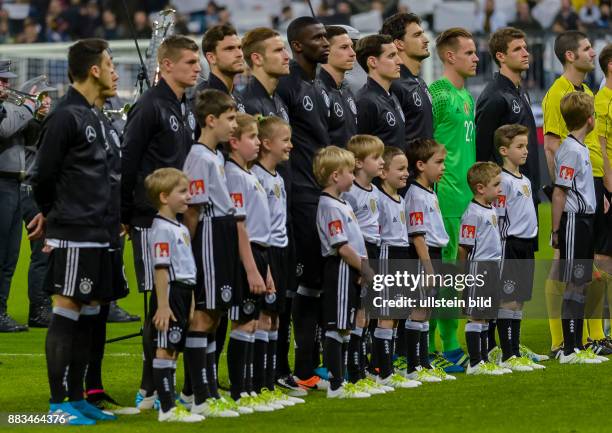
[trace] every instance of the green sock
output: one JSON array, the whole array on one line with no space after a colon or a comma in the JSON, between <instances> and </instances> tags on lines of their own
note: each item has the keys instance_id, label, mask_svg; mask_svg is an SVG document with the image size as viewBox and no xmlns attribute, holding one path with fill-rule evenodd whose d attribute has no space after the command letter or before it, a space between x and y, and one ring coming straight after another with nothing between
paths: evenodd
<instances>
[{"instance_id":1,"label":"green sock","mask_svg":"<svg viewBox=\"0 0 612 433\"><path fill-rule=\"evenodd\" d=\"M437 351L436 346L436 333L435 333L437 325L437 319L430 319L429 322L429 336L428 334L429 342L429 353L431 354Z\"/></svg>"},{"instance_id":2,"label":"green sock","mask_svg":"<svg viewBox=\"0 0 612 433\"><path fill-rule=\"evenodd\" d=\"M438 319L438 327L442 341L443 351L447 352L461 348L457 337L457 332L459 323L458 319Z\"/></svg>"}]
</instances>

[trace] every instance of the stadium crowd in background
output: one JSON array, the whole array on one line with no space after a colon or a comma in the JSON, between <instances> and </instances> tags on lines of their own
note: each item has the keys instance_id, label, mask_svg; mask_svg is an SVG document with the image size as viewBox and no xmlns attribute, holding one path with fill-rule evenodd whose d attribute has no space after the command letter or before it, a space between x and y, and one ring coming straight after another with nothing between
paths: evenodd
<instances>
[{"instance_id":1,"label":"stadium crowd in background","mask_svg":"<svg viewBox=\"0 0 612 433\"><path fill-rule=\"evenodd\" d=\"M65 42L87 37L99 37L108 40L127 39L132 37L121 0L38 0L27 2L15 0L0 2L0 43ZM477 33L489 33L509 24L526 32L548 30L559 33L567 30L610 29L610 0L563 0L559 11L550 26L542 25L532 14L532 9L538 4L538 0L516 0L516 11L509 16L507 12L496 6L495 0L477 1ZM315 12L318 18L323 24L351 24L351 16L378 10L384 19L397 12L410 12L409 2L397 0L321 0ZM232 22L231 12L223 0L202 2L202 9L177 15L177 31L182 34L201 34L214 25ZM129 0L128 5L137 38L150 38L152 24L151 15L175 3L168 0L147 0L141 1ZM272 0L273 4L278 3L277 12L269 17L269 26L284 31L295 15L295 10L304 7L304 1ZM431 26L434 17L430 14L422 17Z\"/></svg>"}]
</instances>

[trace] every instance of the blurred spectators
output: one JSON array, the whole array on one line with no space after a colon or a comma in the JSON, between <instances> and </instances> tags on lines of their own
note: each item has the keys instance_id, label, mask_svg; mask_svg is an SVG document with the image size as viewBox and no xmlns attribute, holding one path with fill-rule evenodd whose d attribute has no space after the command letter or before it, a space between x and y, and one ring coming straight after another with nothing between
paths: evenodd
<instances>
[{"instance_id":1,"label":"blurred spectators","mask_svg":"<svg viewBox=\"0 0 612 433\"><path fill-rule=\"evenodd\" d=\"M518 0L516 4L517 11L516 18L514 22L509 23L510 26L520 29L527 33L534 32L542 30L541 24L536 20L535 20L531 14L530 6L527 2Z\"/></svg>"},{"instance_id":2,"label":"blurred spectators","mask_svg":"<svg viewBox=\"0 0 612 433\"><path fill-rule=\"evenodd\" d=\"M489 34L493 33L499 29L507 26L507 19L504 13L495 7L495 0L485 0L482 9L478 12L477 19L478 26L477 30L481 33Z\"/></svg>"},{"instance_id":3,"label":"blurred spectators","mask_svg":"<svg viewBox=\"0 0 612 433\"><path fill-rule=\"evenodd\" d=\"M23 26L23 30L17 37L15 41L17 43L32 43L43 42L43 39L40 34L41 30L41 26L36 21L31 18L25 18Z\"/></svg>"},{"instance_id":4,"label":"blurred spectators","mask_svg":"<svg viewBox=\"0 0 612 433\"><path fill-rule=\"evenodd\" d=\"M587 0L584 6L583 5L579 12L579 17L582 23L583 23L587 26L595 27L597 22L601 17L601 13L599 7L594 0Z\"/></svg>"},{"instance_id":5,"label":"blurred spectators","mask_svg":"<svg viewBox=\"0 0 612 433\"><path fill-rule=\"evenodd\" d=\"M604 29L609 29L612 27L610 24L610 18L611 20L610 14L611 8L609 3L603 3L600 7L601 16L600 17L598 21L596 22L597 28Z\"/></svg>"},{"instance_id":6,"label":"blurred spectators","mask_svg":"<svg viewBox=\"0 0 612 433\"><path fill-rule=\"evenodd\" d=\"M112 10L106 9L102 14L102 25L96 29L96 37L102 38L106 40L111 40L120 39L122 35L120 31L116 15Z\"/></svg>"},{"instance_id":7,"label":"blurred spectators","mask_svg":"<svg viewBox=\"0 0 612 433\"><path fill-rule=\"evenodd\" d=\"M152 31L148 16L144 10L139 10L133 13L133 24L135 35L137 39L148 39L151 37Z\"/></svg>"},{"instance_id":8,"label":"blurred spectators","mask_svg":"<svg viewBox=\"0 0 612 433\"><path fill-rule=\"evenodd\" d=\"M583 30L578 14L576 13L570 0L561 0L561 9L555 18L553 23L552 30L557 33L561 33L570 30Z\"/></svg>"}]
</instances>

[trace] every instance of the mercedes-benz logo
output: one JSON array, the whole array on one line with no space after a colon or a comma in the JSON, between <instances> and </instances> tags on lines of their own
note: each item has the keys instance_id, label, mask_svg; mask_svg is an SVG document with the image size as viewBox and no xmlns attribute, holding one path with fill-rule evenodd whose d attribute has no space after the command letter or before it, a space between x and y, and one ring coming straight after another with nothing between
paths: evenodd
<instances>
[{"instance_id":1,"label":"mercedes-benz logo","mask_svg":"<svg viewBox=\"0 0 612 433\"><path fill-rule=\"evenodd\" d=\"M422 105L422 101L418 93L416 92L415 91L412 95L413 97L414 105L418 107L419 107Z\"/></svg>"},{"instance_id":2,"label":"mercedes-benz logo","mask_svg":"<svg viewBox=\"0 0 612 433\"><path fill-rule=\"evenodd\" d=\"M343 110L339 103L335 102L337 103L334 103L334 111L337 117L343 117Z\"/></svg>"},{"instance_id":3,"label":"mercedes-benz logo","mask_svg":"<svg viewBox=\"0 0 612 433\"><path fill-rule=\"evenodd\" d=\"M512 103L512 111L516 114L520 113L521 109L519 104L517 100L513 100Z\"/></svg>"},{"instance_id":4,"label":"mercedes-benz logo","mask_svg":"<svg viewBox=\"0 0 612 433\"><path fill-rule=\"evenodd\" d=\"M88 143L92 143L95 139L96 141L97 135L95 129L90 125L89 124L86 128L85 133Z\"/></svg>"},{"instance_id":5,"label":"mercedes-benz logo","mask_svg":"<svg viewBox=\"0 0 612 433\"><path fill-rule=\"evenodd\" d=\"M312 100L309 96L305 96L303 99L303 106L306 111L312 111L314 107L313 101Z\"/></svg>"},{"instance_id":6,"label":"mercedes-benz logo","mask_svg":"<svg viewBox=\"0 0 612 433\"><path fill-rule=\"evenodd\" d=\"M172 131L177 132L179 128L178 122L177 118L173 115L171 115L169 120Z\"/></svg>"},{"instance_id":7,"label":"mercedes-benz logo","mask_svg":"<svg viewBox=\"0 0 612 433\"><path fill-rule=\"evenodd\" d=\"M386 115L386 120L389 126L394 127L396 123L396 119L394 114L391 112L387 112Z\"/></svg>"}]
</instances>

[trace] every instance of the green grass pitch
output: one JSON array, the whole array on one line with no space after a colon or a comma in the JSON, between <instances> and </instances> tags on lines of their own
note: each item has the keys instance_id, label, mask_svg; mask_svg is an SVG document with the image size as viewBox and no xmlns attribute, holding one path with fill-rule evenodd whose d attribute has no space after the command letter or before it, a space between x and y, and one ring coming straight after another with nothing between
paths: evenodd
<instances>
[{"instance_id":1,"label":"green grass pitch","mask_svg":"<svg viewBox=\"0 0 612 433\"><path fill-rule=\"evenodd\" d=\"M125 416L114 422L101 423L88 429L103 432L149 432L159 429L175 432L276 432L282 429L287 432L387 432L394 431L425 432L596 432L609 431L605 415L611 403L612 389L612 363L590 366L560 366L557 362L549 361L546 370L492 377L467 377L461 373L456 381L422 386L364 400L327 400L322 392L308 396L306 404L267 414L255 414L233 419L208 419L197 425L162 425L157 423L155 414L151 412L131 417ZM0 432L10 428L6 423L6 414L27 412L42 413L48 409L48 390L44 352L45 330L33 329L26 333L0 335ZM139 385L141 360L139 338L108 345L103 368L105 387L114 397L125 404L133 404L133 396ZM27 321L27 260L30 248L24 242L9 301L10 313L21 322ZM540 353L548 353L550 346L548 326L546 320L525 320L522 334L524 343ZM551 253L548 243L550 208L543 204L540 209L541 258L550 257ZM109 324L108 333L110 338L138 331L137 324ZM142 312L142 298L135 291L120 303L131 312ZM64 431L68 427L29 426L14 427L16 431ZM135 287L130 257L126 262L130 286ZM228 381L223 357L220 372L222 381ZM182 386L182 363L179 361L178 386ZM126 258L130 253L129 243Z\"/></svg>"}]
</instances>

